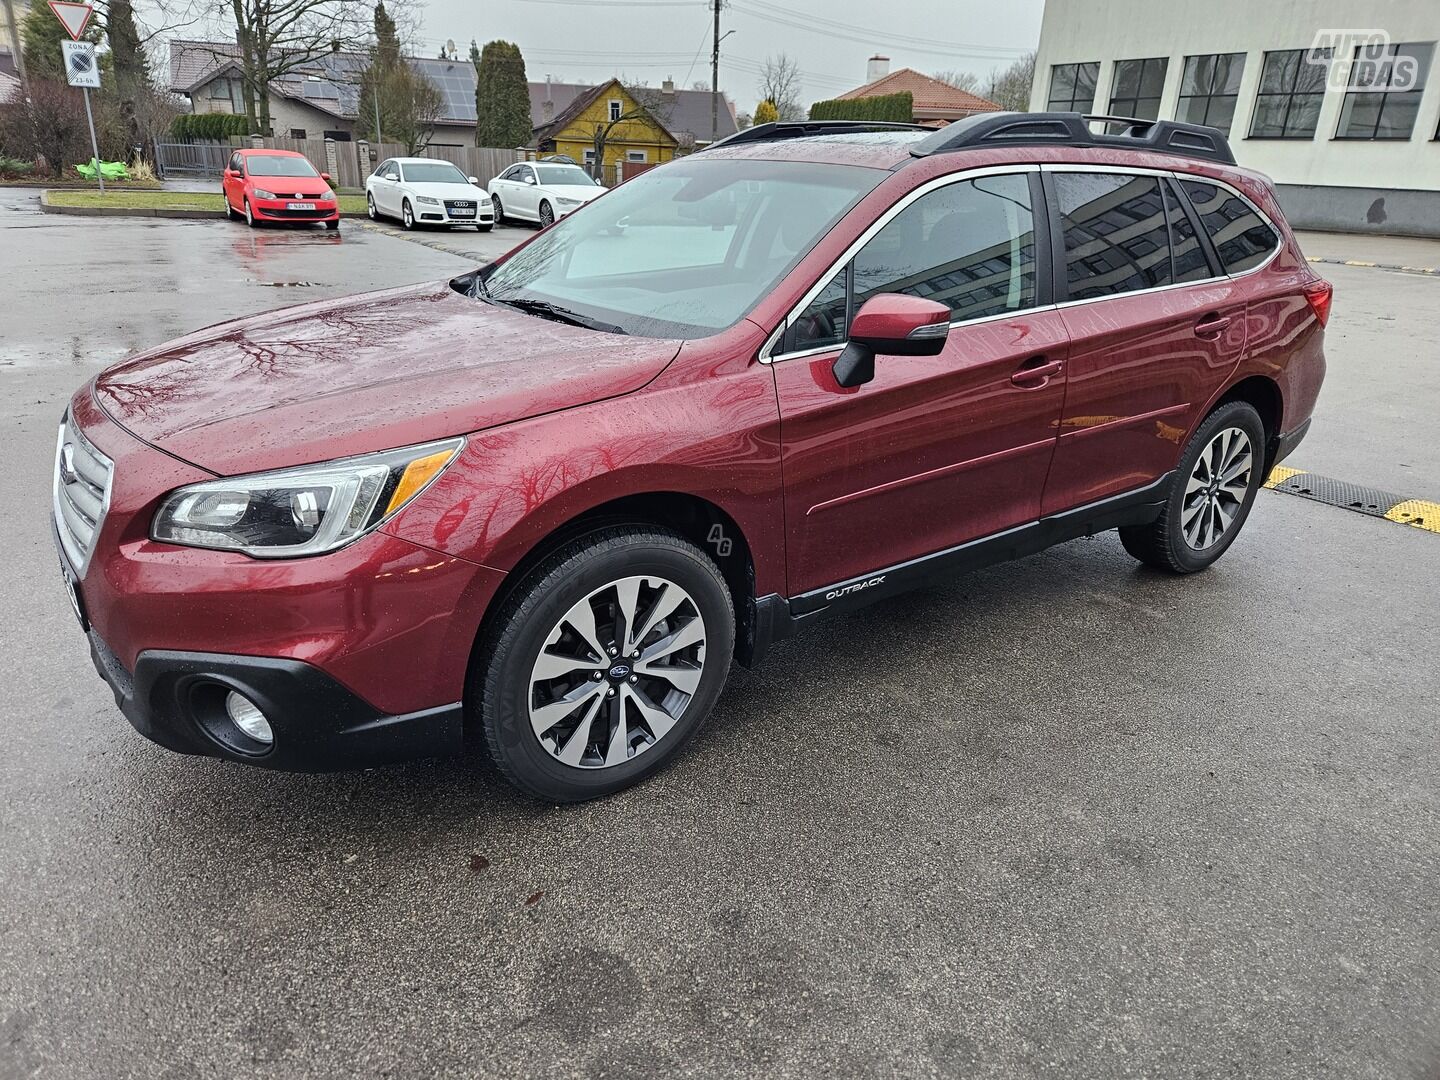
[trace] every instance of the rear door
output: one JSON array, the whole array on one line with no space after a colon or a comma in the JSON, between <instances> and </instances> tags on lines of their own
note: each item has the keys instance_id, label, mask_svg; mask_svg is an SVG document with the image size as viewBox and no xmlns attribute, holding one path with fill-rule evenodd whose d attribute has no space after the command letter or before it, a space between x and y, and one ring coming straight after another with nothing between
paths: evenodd
<instances>
[{"instance_id":1,"label":"rear door","mask_svg":"<svg viewBox=\"0 0 1440 1080\"><path fill-rule=\"evenodd\" d=\"M229 204L239 210L243 208L243 156L237 152L232 154L227 165L227 170L235 173L234 177L226 176L222 178L222 189L226 199Z\"/></svg>"},{"instance_id":2,"label":"rear door","mask_svg":"<svg viewBox=\"0 0 1440 1080\"><path fill-rule=\"evenodd\" d=\"M1034 229L1039 189L1038 170L953 177L909 197L873 226L869 235L792 315L773 362L781 410L790 593L800 595L834 585L1036 519L1061 413L1067 341L1060 314L1047 304L1048 232ZM832 370L854 313L869 295L895 292L925 297L951 306L952 325L944 352L934 357L876 356L874 381L850 389L838 386Z\"/></svg>"},{"instance_id":3,"label":"rear door","mask_svg":"<svg viewBox=\"0 0 1440 1080\"><path fill-rule=\"evenodd\" d=\"M1071 348L1064 416L1041 511L1048 515L1152 484L1176 466L1184 441L1204 407L1239 362L1246 338L1245 303L1241 291L1214 263L1212 253L1167 173L1119 168L1043 166L1058 256L1055 287Z\"/></svg>"}]
</instances>

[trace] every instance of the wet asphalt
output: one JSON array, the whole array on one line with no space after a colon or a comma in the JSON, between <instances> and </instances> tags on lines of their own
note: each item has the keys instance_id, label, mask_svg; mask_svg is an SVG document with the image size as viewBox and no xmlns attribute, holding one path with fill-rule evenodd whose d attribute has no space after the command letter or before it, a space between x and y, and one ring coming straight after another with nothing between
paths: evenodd
<instances>
[{"instance_id":1,"label":"wet asphalt","mask_svg":"<svg viewBox=\"0 0 1440 1080\"><path fill-rule=\"evenodd\" d=\"M455 274L467 261L377 229L253 234L240 225L42 217L25 194L0 190L0 413L9 468L0 473L0 657L0 1073L0 1077L1187 1077L1435 1077L1440 1071L1440 706L1436 661L1440 536L1265 491L1242 538L1213 571L1181 581L1140 569L1107 534L832 621L780 646L759 671L734 670L715 717L677 765L637 790L585 806L557 809L518 796L478 761L441 762L334 776L285 776L168 754L131 731L93 671L57 578L47 518L54 425L69 393L107 361L204 324L282 303ZM1436 500L1437 280L1326 266L1339 291L1330 336L1331 376L1312 435L1291 464ZM476 234L426 238L479 251Z\"/></svg>"}]
</instances>

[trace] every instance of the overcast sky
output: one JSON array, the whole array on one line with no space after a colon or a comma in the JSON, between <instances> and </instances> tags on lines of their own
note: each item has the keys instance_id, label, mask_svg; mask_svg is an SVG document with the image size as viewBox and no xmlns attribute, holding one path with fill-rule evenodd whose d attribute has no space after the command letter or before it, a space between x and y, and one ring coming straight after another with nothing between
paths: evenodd
<instances>
[{"instance_id":1,"label":"overcast sky","mask_svg":"<svg viewBox=\"0 0 1440 1080\"><path fill-rule=\"evenodd\" d=\"M876 52L890 56L892 70L909 66L921 71L970 70L982 76L1038 45L1042 0L724 0L722 31L736 31L722 45L720 84L743 112L754 110L760 66L768 55L784 52L802 69L802 104L832 96L864 83L867 57ZM669 76L681 87L709 78L712 17L709 0L425 0L416 51L435 55L448 38L455 40L463 56L470 40L508 39L520 45L530 79L596 82L613 75L656 85Z\"/></svg>"}]
</instances>

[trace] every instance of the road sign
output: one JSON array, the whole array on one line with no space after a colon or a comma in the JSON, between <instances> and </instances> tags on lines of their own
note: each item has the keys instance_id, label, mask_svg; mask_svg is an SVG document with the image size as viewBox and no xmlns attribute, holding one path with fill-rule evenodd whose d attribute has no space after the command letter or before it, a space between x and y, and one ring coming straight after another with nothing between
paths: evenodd
<instances>
[{"instance_id":1,"label":"road sign","mask_svg":"<svg viewBox=\"0 0 1440 1080\"><path fill-rule=\"evenodd\" d=\"M93 11L93 6L88 3L65 2L65 0L49 0L49 6L73 39L78 40L86 27Z\"/></svg>"},{"instance_id":2,"label":"road sign","mask_svg":"<svg viewBox=\"0 0 1440 1080\"><path fill-rule=\"evenodd\" d=\"M89 42L73 41L63 41L62 45L67 79L71 86L100 89L100 72L94 44Z\"/></svg>"}]
</instances>

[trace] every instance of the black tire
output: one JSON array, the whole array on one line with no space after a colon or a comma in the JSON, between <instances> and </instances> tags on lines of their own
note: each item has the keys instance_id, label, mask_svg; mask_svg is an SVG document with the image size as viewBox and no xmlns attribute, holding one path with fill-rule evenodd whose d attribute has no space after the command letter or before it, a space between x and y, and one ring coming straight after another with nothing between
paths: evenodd
<instances>
[{"instance_id":1,"label":"black tire","mask_svg":"<svg viewBox=\"0 0 1440 1080\"><path fill-rule=\"evenodd\" d=\"M498 195L492 195L491 199L494 216L494 225L500 225L505 224L503 205Z\"/></svg>"},{"instance_id":2,"label":"black tire","mask_svg":"<svg viewBox=\"0 0 1440 1080\"><path fill-rule=\"evenodd\" d=\"M234 221L240 219L241 215L235 210L226 195L224 196L226 216L227 220Z\"/></svg>"},{"instance_id":3,"label":"black tire","mask_svg":"<svg viewBox=\"0 0 1440 1080\"><path fill-rule=\"evenodd\" d=\"M700 729L722 691L733 651L735 627L731 594L718 568L701 550L680 536L655 528L637 525L603 528L574 539L532 570L498 613L472 661L467 694L469 730L482 735L489 754L503 775L521 790L540 799L563 803L592 799L629 787L665 767ZM545 642L578 601L620 579L646 575L662 576L688 593L704 622L704 654L697 686L670 729L627 760L605 767L585 768L562 763L533 731L530 717L531 671Z\"/></svg>"},{"instance_id":4,"label":"black tire","mask_svg":"<svg viewBox=\"0 0 1440 1080\"><path fill-rule=\"evenodd\" d=\"M1232 401L1216 408L1201 424L1187 444L1172 479L1160 517L1151 524L1119 528L1119 534L1125 550L1145 564L1177 574L1187 574L1204 570L1220 558L1241 532L1259 489L1264 482L1267 438L1263 422L1254 407L1244 401ZM1187 491L1204 454L1210 449L1212 440L1227 429L1239 429L1249 440L1251 456L1248 483L1230 522L1213 542L1200 546L1193 545L1186 537L1184 529L1187 507ZM1205 493L1201 490L1190 493L1189 499Z\"/></svg>"},{"instance_id":5,"label":"black tire","mask_svg":"<svg viewBox=\"0 0 1440 1080\"><path fill-rule=\"evenodd\" d=\"M488 233L492 231L493 226L485 224L477 224L476 228L479 233Z\"/></svg>"},{"instance_id":6,"label":"black tire","mask_svg":"<svg viewBox=\"0 0 1440 1080\"><path fill-rule=\"evenodd\" d=\"M376 221L380 216L376 205L372 193L367 192L367 213L370 220Z\"/></svg>"},{"instance_id":7,"label":"black tire","mask_svg":"<svg viewBox=\"0 0 1440 1080\"><path fill-rule=\"evenodd\" d=\"M326 229L330 231L338 231L340 223L338 219L336 220L332 220L325 222Z\"/></svg>"},{"instance_id":8,"label":"black tire","mask_svg":"<svg viewBox=\"0 0 1440 1080\"><path fill-rule=\"evenodd\" d=\"M243 200L244 211L243 216L248 226L253 229L260 226L260 221L254 217L253 212L247 198Z\"/></svg>"},{"instance_id":9,"label":"black tire","mask_svg":"<svg viewBox=\"0 0 1440 1080\"><path fill-rule=\"evenodd\" d=\"M417 225L414 215L413 209L407 197L402 202L401 222L404 229L409 230L414 230Z\"/></svg>"},{"instance_id":10,"label":"black tire","mask_svg":"<svg viewBox=\"0 0 1440 1080\"><path fill-rule=\"evenodd\" d=\"M555 220L553 209L548 201L541 201L538 211L540 229L548 228Z\"/></svg>"}]
</instances>

